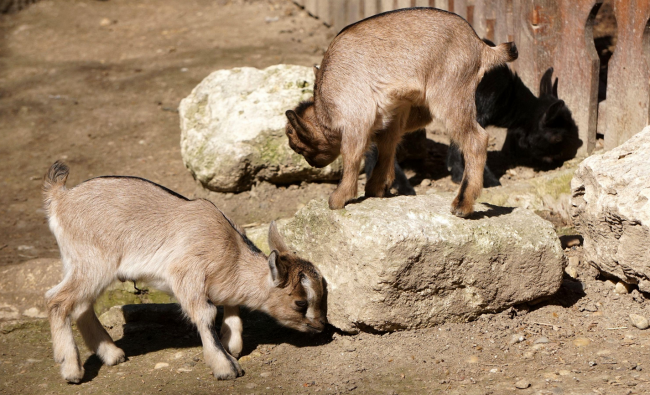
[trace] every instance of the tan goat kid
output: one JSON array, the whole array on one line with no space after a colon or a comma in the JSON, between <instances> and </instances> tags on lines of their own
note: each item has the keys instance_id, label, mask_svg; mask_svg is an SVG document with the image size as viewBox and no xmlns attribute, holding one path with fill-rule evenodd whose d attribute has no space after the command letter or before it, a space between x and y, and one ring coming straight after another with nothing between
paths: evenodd
<instances>
[{"instance_id":1,"label":"tan goat kid","mask_svg":"<svg viewBox=\"0 0 650 395\"><path fill-rule=\"evenodd\" d=\"M244 374L236 359L242 350L242 323L238 313L240 305L268 313L284 325L305 332L320 332L324 329L325 317L322 302L324 287L323 279L316 267L291 253L272 222L269 231L269 244L273 252L267 257L212 203L203 199L189 200L163 187L146 180L132 177L100 177L89 180L71 189L64 187L70 169L62 163L56 161L45 176L43 190L49 225L59 245L63 267L63 281L46 293L55 362L61 363L61 375L69 382L79 383L84 374L70 324L70 317L77 320L78 328L86 344L107 366L125 361L125 353L116 346L93 312L93 302L115 280L142 280L154 287L176 296L185 315L196 325L202 341L205 360L217 379L233 379ZM217 312L216 305L225 305L220 341L213 328Z\"/></svg>"},{"instance_id":2,"label":"tan goat kid","mask_svg":"<svg viewBox=\"0 0 650 395\"><path fill-rule=\"evenodd\" d=\"M316 74L313 101L301 103L294 111L287 111L288 123L286 130L291 148L303 156L314 167L324 167L343 154L343 174L341 182L329 199L330 208L339 209L356 196L358 174L361 161L372 140L378 146L378 162L365 188L366 197L382 197L393 181L395 149L403 134L422 128L436 117L444 122L452 140L462 150L465 161L465 171L459 192L452 204L452 212L460 217L472 214L474 202L482 188L484 167L487 155L488 135L476 121L475 91L485 72L518 58L515 43L505 43L493 48L484 43L465 20L455 14L432 8L411 8L380 14L351 25L342 30L330 45Z\"/></svg>"}]
</instances>

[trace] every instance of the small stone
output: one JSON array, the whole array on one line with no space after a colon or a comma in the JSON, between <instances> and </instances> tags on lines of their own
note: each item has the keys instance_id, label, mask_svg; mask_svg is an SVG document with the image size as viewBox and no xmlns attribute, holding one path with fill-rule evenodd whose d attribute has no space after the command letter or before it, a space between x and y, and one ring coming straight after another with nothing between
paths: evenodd
<instances>
[{"instance_id":1,"label":"small stone","mask_svg":"<svg viewBox=\"0 0 650 395\"><path fill-rule=\"evenodd\" d=\"M618 282L615 286L615 292L622 295L627 294L630 292L630 287L629 285L622 282Z\"/></svg>"},{"instance_id":2,"label":"small stone","mask_svg":"<svg viewBox=\"0 0 650 395\"><path fill-rule=\"evenodd\" d=\"M615 288L616 284L617 283L615 283L611 280L607 280L603 283L609 288Z\"/></svg>"},{"instance_id":3,"label":"small stone","mask_svg":"<svg viewBox=\"0 0 650 395\"><path fill-rule=\"evenodd\" d=\"M583 337L579 337L575 339L574 340L573 342L575 346L582 347L589 345L591 341L587 338Z\"/></svg>"},{"instance_id":4,"label":"small stone","mask_svg":"<svg viewBox=\"0 0 650 395\"><path fill-rule=\"evenodd\" d=\"M468 358L467 362L470 363L477 363L479 362L479 358L476 356L470 356L470 358Z\"/></svg>"},{"instance_id":5,"label":"small stone","mask_svg":"<svg viewBox=\"0 0 650 395\"><path fill-rule=\"evenodd\" d=\"M46 318L47 316L46 312L41 312L38 308L34 307L28 309L23 312L23 315L32 318Z\"/></svg>"},{"instance_id":6,"label":"small stone","mask_svg":"<svg viewBox=\"0 0 650 395\"><path fill-rule=\"evenodd\" d=\"M111 20L108 18L102 18L100 22L100 26L105 27L105 26L109 26L111 24Z\"/></svg>"},{"instance_id":7,"label":"small stone","mask_svg":"<svg viewBox=\"0 0 650 395\"><path fill-rule=\"evenodd\" d=\"M569 276L574 279L577 279L578 277L578 272L577 267L569 265L565 269L565 273Z\"/></svg>"},{"instance_id":8,"label":"small stone","mask_svg":"<svg viewBox=\"0 0 650 395\"><path fill-rule=\"evenodd\" d=\"M169 367L169 364L164 362L160 362L155 365L154 369L161 369Z\"/></svg>"},{"instance_id":9,"label":"small stone","mask_svg":"<svg viewBox=\"0 0 650 395\"><path fill-rule=\"evenodd\" d=\"M494 368L490 370L490 373L497 373L500 371L496 368Z\"/></svg>"},{"instance_id":10,"label":"small stone","mask_svg":"<svg viewBox=\"0 0 650 395\"><path fill-rule=\"evenodd\" d=\"M259 375L262 376L260 377L267 378L271 376L271 372L263 372Z\"/></svg>"},{"instance_id":11,"label":"small stone","mask_svg":"<svg viewBox=\"0 0 650 395\"><path fill-rule=\"evenodd\" d=\"M515 387L519 389L525 389L530 387L531 385L532 384L528 381L524 379L523 379L521 380L520 380L515 383Z\"/></svg>"},{"instance_id":12,"label":"small stone","mask_svg":"<svg viewBox=\"0 0 650 395\"><path fill-rule=\"evenodd\" d=\"M421 186L426 187L430 186L432 183L433 182L429 179L426 179L426 178L422 180L420 184Z\"/></svg>"},{"instance_id":13,"label":"small stone","mask_svg":"<svg viewBox=\"0 0 650 395\"><path fill-rule=\"evenodd\" d=\"M193 372L192 371L192 369L185 367L181 367L176 370L176 372L181 373Z\"/></svg>"},{"instance_id":14,"label":"small stone","mask_svg":"<svg viewBox=\"0 0 650 395\"><path fill-rule=\"evenodd\" d=\"M560 376L567 376L571 374L572 373L568 370L561 370L558 372Z\"/></svg>"},{"instance_id":15,"label":"small stone","mask_svg":"<svg viewBox=\"0 0 650 395\"><path fill-rule=\"evenodd\" d=\"M550 342L548 338L546 337L540 337L534 341L534 344L546 344Z\"/></svg>"},{"instance_id":16,"label":"small stone","mask_svg":"<svg viewBox=\"0 0 650 395\"><path fill-rule=\"evenodd\" d=\"M248 389L252 389L256 387L258 385L254 383L249 383L244 386Z\"/></svg>"},{"instance_id":17,"label":"small stone","mask_svg":"<svg viewBox=\"0 0 650 395\"><path fill-rule=\"evenodd\" d=\"M523 335L519 334L513 334L510 339L509 342L509 344L516 344L524 341L525 339L525 337Z\"/></svg>"},{"instance_id":18,"label":"small stone","mask_svg":"<svg viewBox=\"0 0 650 395\"><path fill-rule=\"evenodd\" d=\"M588 363L590 367L596 366L598 364L594 361L589 361Z\"/></svg>"},{"instance_id":19,"label":"small stone","mask_svg":"<svg viewBox=\"0 0 650 395\"><path fill-rule=\"evenodd\" d=\"M648 328L650 325L648 319L640 315L636 314L630 314L629 317L632 324L634 326L639 329L643 330Z\"/></svg>"}]
</instances>

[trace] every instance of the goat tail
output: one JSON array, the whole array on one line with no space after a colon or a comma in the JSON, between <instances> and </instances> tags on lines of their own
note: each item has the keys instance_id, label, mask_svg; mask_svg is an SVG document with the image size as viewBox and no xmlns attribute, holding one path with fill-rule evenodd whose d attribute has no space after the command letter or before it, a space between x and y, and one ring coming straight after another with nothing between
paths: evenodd
<instances>
[{"instance_id":1,"label":"goat tail","mask_svg":"<svg viewBox=\"0 0 650 395\"><path fill-rule=\"evenodd\" d=\"M49 214L49 207L56 193L64 188L69 172L69 167L60 161L56 161L49 169L47 173L44 177L42 188L44 197L45 209Z\"/></svg>"},{"instance_id":2,"label":"goat tail","mask_svg":"<svg viewBox=\"0 0 650 395\"><path fill-rule=\"evenodd\" d=\"M518 51L514 42L506 42L508 43L503 43L495 47L492 47L487 44L483 46L482 67L484 72L487 72L493 68L515 60L518 58Z\"/></svg>"}]
</instances>

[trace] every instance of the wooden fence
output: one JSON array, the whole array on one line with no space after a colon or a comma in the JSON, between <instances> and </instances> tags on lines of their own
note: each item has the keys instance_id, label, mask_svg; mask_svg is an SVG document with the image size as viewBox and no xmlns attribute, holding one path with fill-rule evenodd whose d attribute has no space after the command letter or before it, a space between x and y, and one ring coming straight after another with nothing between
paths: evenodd
<instances>
[{"instance_id":1,"label":"wooden fence","mask_svg":"<svg viewBox=\"0 0 650 395\"><path fill-rule=\"evenodd\" d=\"M595 146L597 131L605 136L605 149L615 148L650 123L650 0L612 0L618 27L616 48L608 66L606 100L598 106L599 61L594 44L592 29L595 16L603 0L329 0L295 0L311 14L338 30L349 24L378 13L406 7L430 6L457 13L470 22L480 37L484 37L496 42L515 41L519 50L519 58L512 65L527 86L537 95L541 77L547 68L553 66L558 80L558 93L572 111L582 140L581 154L591 153Z\"/></svg>"}]
</instances>

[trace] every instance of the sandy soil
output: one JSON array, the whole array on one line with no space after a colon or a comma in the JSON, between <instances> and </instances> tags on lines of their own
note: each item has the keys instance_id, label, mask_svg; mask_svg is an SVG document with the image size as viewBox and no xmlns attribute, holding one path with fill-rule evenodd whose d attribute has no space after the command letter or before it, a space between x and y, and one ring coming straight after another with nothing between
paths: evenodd
<instances>
[{"instance_id":1,"label":"sandy soil","mask_svg":"<svg viewBox=\"0 0 650 395\"><path fill-rule=\"evenodd\" d=\"M42 1L17 14L0 17L0 266L15 265L35 257L59 257L55 241L47 228L41 206L40 179L53 160L64 159L72 166L70 185L100 174L138 175L162 184L188 196L197 196L196 185L180 161L178 104L200 80L216 69L244 66L265 67L276 63L316 64L334 33L288 1L231 2L208 0L108 0ZM215 381L203 361L199 340L194 329L181 323L133 324L113 333L130 360L115 367L105 367L81 345L86 374L81 385L65 384L52 358L48 321L36 320L0 324L0 394L300 393L321 393L558 394L641 394L650 392L647 371L650 367L650 332L634 329L627 318L630 313L650 315L647 300L637 291L620 295L592 269L580 262L581 246L565 250L577 269L577 280L567 276L559 293L550 300L482 317L473 323L450 323L431 329L385 334L344 335L331 330L314 337L282 328L261 313L245 313L245 348L241 363L247 375L232 382ZM333 184L297 185L279 188L263 184L244 194L209 194L237 223L248 224L286 216L313 197L328 196ZM408 171L416 185L429 178L437 188L455 189L442 169L444 146L434 139L428 142L429 157L426 167ZM515 174L535 175L528 169Z\"/></svg>"}]
</instances>

